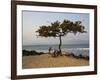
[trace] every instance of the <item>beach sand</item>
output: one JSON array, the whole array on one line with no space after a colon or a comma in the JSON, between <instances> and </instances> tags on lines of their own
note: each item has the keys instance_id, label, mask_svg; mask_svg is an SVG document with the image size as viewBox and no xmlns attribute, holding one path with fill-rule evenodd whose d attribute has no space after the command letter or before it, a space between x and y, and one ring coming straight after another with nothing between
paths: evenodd
<instances>
[{"instance_id":1,"label":"beach sand","mask_svg":"<svg viewBox=\"0 0 100 80\"><path fill-rule=\"evenodd\" d=\"M53 58L55 57L51 57L51 55L47 54L42 54L42 55L28 56L23 56L22 59L22 67L23 69L32 68L41 68L56 67L68 67L72 66L70 67L77 66L88 66L89 64L89 60L82 59L78 59L73 57L66 56L62 55L64 56L60 56Z\"/></svg>"}]
</instances>

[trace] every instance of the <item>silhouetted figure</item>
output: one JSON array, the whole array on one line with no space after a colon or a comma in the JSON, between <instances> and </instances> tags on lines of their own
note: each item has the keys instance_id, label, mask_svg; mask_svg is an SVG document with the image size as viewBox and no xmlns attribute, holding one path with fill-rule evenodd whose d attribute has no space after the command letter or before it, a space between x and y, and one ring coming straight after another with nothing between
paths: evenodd
<instances>
[{"instance_id":1,"label":"silhouetted figure","mask_svg":"<svg viewBox=\"0 0 100 80\"><path fill-rule=\"evenodd\" d=\"M52 56L53 53L52 52L53 50L51 46L48 50L48 53Z\"/></svg>"},{"instance_id":2,"label":"silhouetted figure","mask_svg":"<svg viewBox=\"0 0 100 80\"><path fill-rule=\"evenodd\" d=\"M52 47L49 48L49 53L51 53L52 49Z\"/></svg>"}]
</instances>

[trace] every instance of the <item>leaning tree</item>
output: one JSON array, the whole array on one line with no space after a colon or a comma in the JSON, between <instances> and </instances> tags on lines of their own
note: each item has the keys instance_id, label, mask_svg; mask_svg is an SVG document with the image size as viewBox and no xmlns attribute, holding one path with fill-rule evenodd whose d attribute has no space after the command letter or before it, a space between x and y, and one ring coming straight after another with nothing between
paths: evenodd
<instances>
[{"instance_id":1,"label":"leaning tree","mask_svg":"<svg viewBox=\"0 0 100 80\"><path fill-rule=\"evenodd\" d=\"M52 23L51 24L46 26L47 25L44 25L40 26L38 30L36 32L40 33L38 35L38 36L47 37L59 37L60 42L59 45L59 53L62 53L61 49L62 41L62 36L64 36L68 34L69 33L74 33L75 34L79 32L80 33L85 33L86 31L85 32L85 27L83 26L81 21L76 21L74 22L69 20L65 20L62 22L56 21Z\"/></svg>"}]
</instances>

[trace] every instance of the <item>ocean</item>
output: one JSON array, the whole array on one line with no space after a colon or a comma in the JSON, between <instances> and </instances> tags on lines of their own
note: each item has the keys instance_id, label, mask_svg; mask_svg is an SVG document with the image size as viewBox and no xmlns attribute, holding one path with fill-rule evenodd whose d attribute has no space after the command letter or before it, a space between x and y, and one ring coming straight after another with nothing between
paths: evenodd
<instances>
[{"instance_id":1,"label":"ocean","mask_svg":"<svg viewBox=\"0 0 100 80\"><path fill-rule=\"evenodd\" d=\"M84 56L89 56L89 44L64 44L64 46L63 44L61 48L64 54L64 52L74 53L76 55L80 55L80 54ZM34 50L38 52L48 52L48 51L51 46L52 50L58 50L58 45L25 45L21 47L23 48L21 49L30 51Z\"/></svg>"}]
</instances>

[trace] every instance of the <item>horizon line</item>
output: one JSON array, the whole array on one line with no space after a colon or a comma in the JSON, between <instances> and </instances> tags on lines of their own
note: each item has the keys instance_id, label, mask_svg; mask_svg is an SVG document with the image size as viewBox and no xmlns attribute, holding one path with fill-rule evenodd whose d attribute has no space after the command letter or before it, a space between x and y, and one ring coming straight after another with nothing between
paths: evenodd
<instances>
[{"instance_id":1,"label":"horizon line","mask_svg":"<svg viewBox=\"0 0 100 80\"><path fill-rule=\"evenodd\" d=\"M34 45L60 45L58 44L31 44L31 46ZM77 43L80 44L90 44L88 43ZM64 45L72 45L70 44L61 44ZM28 45L21 45L24 46L30 46ZM75 43L74 42L74 44L75 44Z\"/></svg>"}]
</instances>

